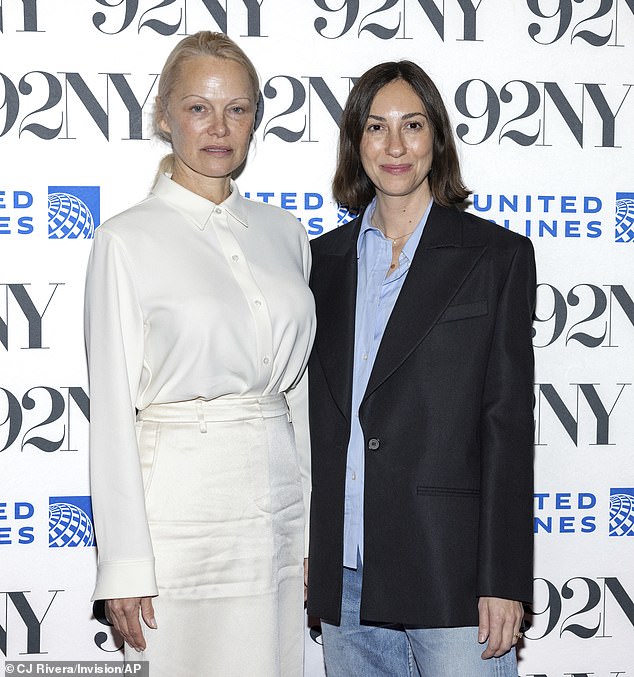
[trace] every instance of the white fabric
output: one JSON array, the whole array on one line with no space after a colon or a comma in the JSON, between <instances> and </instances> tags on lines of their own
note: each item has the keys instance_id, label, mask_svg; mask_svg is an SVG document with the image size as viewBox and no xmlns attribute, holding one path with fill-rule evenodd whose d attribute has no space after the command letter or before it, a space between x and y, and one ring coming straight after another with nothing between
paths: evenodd
<instances>
[{"instance_id":1,"label":"white fabric","mask_svg":"<svg viewBox=\"0 0 634 677\"><path fill-rule=\"evenodd\" d=\"M92 498L99 557L97 583L92 599L157 595L152 547L147 520L135 428L135 412L151 404L287 393L291 405L306 510L309 499L309 448L305 368L314 335L314 304L307 285L310 263L310 251L305 230L290 214L276 207L243 199L234 183L229 198L218 206L180 186L162 175L148 199L104 223L96 232L88 267L86 293L86 337L89 360L91 408L90 446Z\"/></svg>"},{"instance_id":2,"label":"white fabric","mask_svg":"<svg viewBox=\"0 0 634 677\"><path fill-rule=\"evenodd\" d=\"M148 648L141 654L126 646L126 660L149 660L152 677L200 677L206 675L276 677L300 677L303 673L303 535L304 513L299 470L285 396L272 395L262 398L221 398L214 400L152 405L139 413L138 434L148 518L155 553L159 596L153 600L158 629L143 628Z\"/></svg>"}]
</instances>

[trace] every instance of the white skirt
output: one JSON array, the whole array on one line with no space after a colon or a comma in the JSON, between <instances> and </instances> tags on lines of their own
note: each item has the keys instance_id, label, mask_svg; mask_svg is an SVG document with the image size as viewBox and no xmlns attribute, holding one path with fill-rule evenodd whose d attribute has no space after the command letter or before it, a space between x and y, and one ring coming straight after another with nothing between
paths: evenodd
<instances>
[{"instance_id":1,"label":"white skirt","mask_svg":"<svg viewBox=\"0 0 634 677\"><path fill-rule=\"evenodd\" d=\"M158 630L143 627L148 648L142 655L126 646L127 660L149 660L151 677L302 677L304 646L303 582L304 524L302 490L293 431L284 395L255 398L232 398L150 406L139 413L138 432L148 520L154 549L159 596L153 600Z\"/></svg>"}]
</instances>

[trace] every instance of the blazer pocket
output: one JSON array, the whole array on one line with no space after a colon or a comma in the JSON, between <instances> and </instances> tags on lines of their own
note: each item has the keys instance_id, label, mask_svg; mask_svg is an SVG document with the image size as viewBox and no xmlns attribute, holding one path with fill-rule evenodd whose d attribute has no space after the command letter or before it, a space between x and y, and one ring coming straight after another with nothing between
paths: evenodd
<instances>
[{"instance_id":1,"label":"blazer pocket","mask_svg":"<svg viewBox=\"0 0 634 677\"><path fill-rule=\"evenodd\" d=\"M434 496L477 497L481 494L478 490L461 488L455 488L435 487L420 485L416 485L416 496Z\"/></svg>"},{"instance_id":2,"label":"blazer pocket","mask_svg":"<svg viewBox=\"0 0 634 677\"><path fill-rule=\"evenodd\" d=\"M486 315L488 312L488 304L486 299L482 299L474 302L465 303L450 305L439 319L438 323L453 321L475 317Z\"/></svg>"}]
</instances>

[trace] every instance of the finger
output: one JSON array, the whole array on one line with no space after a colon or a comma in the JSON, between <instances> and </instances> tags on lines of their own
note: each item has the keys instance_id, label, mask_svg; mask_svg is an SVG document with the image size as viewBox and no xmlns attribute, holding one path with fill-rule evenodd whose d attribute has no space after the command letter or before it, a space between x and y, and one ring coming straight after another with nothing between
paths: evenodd
<instances>
[{"instance_id":1,"label":"finger","mask_svg":"<svg viewBox=\"0 0 634 677\"><path fill-rule=\"evenodd\" d=\"M518 642L524 635L524 610L523 605L518 604L518 618L514 626L513 639L513 646L515 646Z\"/></svg>"},{"instance_id":2,"label":"finger","mask_svg":"<svg viewBox=\"0 0 634 677\"><path fill-rule=\"evenodd\" d=\"M147 626L153 629L157 629L157 624L153 607L152 600L150 597L145 597L141 599L141 614L144 621Z\"/></svg>"},{"instance_id":3,"label":"finger","mask_svg":"<svg viewBox=\"0 0 634 677\"><path fill-rule=\"evenodd\" d=\"M143 651L146 647L145 641L139 618L140 601L137 601L137 603L133 605L126 605L124 608L125 616L127 624L129 638L128 642L130 646L138 651Z\"/></svg>"},{"instance_id":4,"label":"finger","mask_svg":"<svg viewBox=\"0 0 634 677\"><path fill-rule=\"evenodd\" d=\"M515 630L518 624L516 608L502 610L493 614L491 624L489 640L487 648L482 655L483 658L499 657L504 655L514 646Z\"/></svg>"},{"instance_id":5,"label":"finger","mask_svg":"<svg viewBox=\"0 0 634 677\"><path fill-rule=\"evenodd\" d=\"M478 605L479 615L478 638L478 642L482 644L489 638L489 613L487 604L485 599L481 598Z\"/></svg>"},{"instance_id":6,"label":"finger","mask_svg":"<svg viewBox=\"0 0 634 677\"><path fill-rule=\"evenodd\" d=\"M106 602L107 614L112 624L115 629L125 642L130 643L126 617L120 604L121 600L109 600Z\"/></svg>"},{"instance_id":7,"label":"finger","mask_svg":"<svg viewBox=\"0 0 634 677\"><path fill-rule=\"evenodd\" d=\"M481 655L484 660L497 656L502 655L503 651L504 641L503 637L504 633L505 617L500 612L498 607L493 609L487 605L488 641L487 646Z\"/></svg>"},{"instance_id":8,"label":"finger","mask_svg":"<svg viewBox=\"0 0 634 677\"><path fill-rule=\"evenodd\" d=\"M110 613L113 619L114 625L117 630L121 635L125 642L129 644L132 648L138 651L145 649L145 642L139 621L139 614L140 598L126 598L122 599L110 600Z\"/></svg>"}]
</instances>

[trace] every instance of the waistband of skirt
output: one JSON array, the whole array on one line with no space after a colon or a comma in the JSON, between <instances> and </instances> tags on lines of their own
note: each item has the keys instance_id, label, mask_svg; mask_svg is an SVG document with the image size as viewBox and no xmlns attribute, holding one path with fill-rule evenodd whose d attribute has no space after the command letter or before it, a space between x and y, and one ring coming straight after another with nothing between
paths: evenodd
<instances>
[{"instance_id":1,"label":"waistband of skirt","mask_svg":"<svg viewBox=\"0 0 634 677\"><path fill-rule=\"evenodd\" d=\"M285 393L255 397L221 397L210 400L199 399L173 403L153 404L138 412L137 419L141 421L178 422L210 422L237 421L258 418L270 418L286 415L290 421L290 412Z\"/></svg>"}]
</instances>

